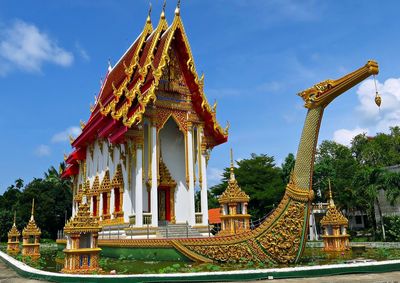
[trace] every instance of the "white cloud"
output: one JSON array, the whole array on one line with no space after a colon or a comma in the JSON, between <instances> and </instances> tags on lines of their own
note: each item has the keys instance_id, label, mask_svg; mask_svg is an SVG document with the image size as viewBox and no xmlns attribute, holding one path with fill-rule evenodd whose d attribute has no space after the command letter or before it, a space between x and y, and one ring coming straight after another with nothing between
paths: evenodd
<instances>
[{"instance_id":1,"label":"white cloud","mask_svg":"<svg viewBox=\"0 0 400 283\"><path fill-rule=\"evenodd\" d=\"M208 187L211 187L220 183L222 178L223 170L218 168L209 167L208 169L207 167L207 173Z\"/></svg>"},{"instance_id":2,"label":"white cloud","mask_svg":"<svg viewBox=\"0 0 400 283\"><path fill-rule=\"evenodd\" d=\"M333 136L333 140L338 143L348 146L350 145L352 140L356 135L365 133L368 134L368 129L356 128L352 130L342 129L335 131Z\"/></svg>"},{"instance_id":3,"label":"white cloud","mask_svg":"<svg viewBox=\"0 0 400 283\"><path fill-rule=\"evenodd\" d=\"M45 33L39 30L35 25L27 23L18 19L10 26L0 32L0 65L4 65L0 69L0 74L4 75L11 71L14 67L29 72L40 72L43 64L46 63L51 63L65 67L70 66L73 62L73 55L60 47L55 40Z\"/></svg>"},{"instance_id":4,"label":"white cloud","mask_svg":"<svg viewBox=\"0 0 400 283\"><path fill-rule=\"evenodd\" d=\"M390 78L381 84L378 80L377 85L378 91L382 99L382 103L380 109L375 103L375 87L373 79L368 79L361 83L357 90L357 92L359 103L355 109L356 114L353 119L356 125L362 126L351 129L342 129L335 131L333 139L337 142L348 145L353 137L356 135L364 132L370 135L374 135L380 132L388 132L390 127L396 126L400 126L400 78Z\"/></svg>"},{"instance_id":5,"label":"white cloud","mask_svg":"<svg viewBox=\"0 0 400 283\"><path fill-rule=\"evenodd\" d=\"M51 152L50 147L46 145L39 145L35 150L34 152L36 156L43 157L50 156Z\"/></svg>"},{"instance_id":6,"label":"white cloud","mask_svg":"<svg viewBox=\"0 0 400 283\"><path fill-rule=\"evenodd\" d=\"M400 125L400 78L389 78L383 83L377 82L378 91L382 99L382 103L380 108L377 107L374 100L375 98L375 88L373 80L367 80L361 84L357 91L360 104L357 107L357 112L361 115L362 121L367 126L372 128L374 132L387 132L390 126Z\"/></svg>"},{"instance_id":7,"label":"white cloud","mask_svg":"<svg viewBox=\"0 0 400 283\"><path fill-rule=\"evenodd\" d=\"M90 59L90 57L86 50L78 43L77 44L76 42L75 47L78 53L85 61L89 61Z\"/></svg>"},{"instance_id":8,"label":"white cloud","mask_svg":"<svg viewBox=\"0 0 400 283\"><path fill-rule=\"evenodd\" d=\"M78 136L81 132L81 129L78 127L69 127L69 128L63 131L56 134L52 137L51 142L55 143L59 143L69 141L69 137L70 135L74 137L74 138Z\"/></svg>"}]
</instances>

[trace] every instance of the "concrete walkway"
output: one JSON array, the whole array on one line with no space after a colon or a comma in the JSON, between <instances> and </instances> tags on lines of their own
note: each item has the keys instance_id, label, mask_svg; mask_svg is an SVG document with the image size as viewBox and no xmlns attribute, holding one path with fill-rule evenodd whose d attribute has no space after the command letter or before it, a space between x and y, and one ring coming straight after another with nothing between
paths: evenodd
<instances>
[{"instance_id":1,"label":"concrete walkway","mask_svg":"<svg viewBox=\"0 0 400 283\"><path fill-rule=\"evenodd\" d=\"M6 265L1 259L0 261L0 283L43 283L48 281L45 281L31 280L24 278L20 277L15 271L8 267Z\"/></svg>"},{"instance_id":2,"label":"concrete walkway","mask_svg":"<svg viewBox=\"0 0 400 283\"><path fill-rule=\"evenodd\" d=\"M351 283L355 282L370 283L400 283L400 272L391 272L387 273L367 274L361 274L345 275L325 277L309 278L284 279L274 280L269 280L247 281L248 282L258 283L263 282L274 283L272 282L281 283L293 283L297 282L318 283ZM6 266L4 262L0 260L0 283L42 283L51 282L45 281L31 280L24 278L20 277L15 271L10 268Z\"/></svg>"},{"instance_id":3,"label":"concrete walkway","mask_svg":"<svg viewBox=\"0 0 400 283\"><path fill-rule=\"evenodd\" d=\"M359 274L343 275L322 277L310 278L281 279L273 280L249 281L255 283L266 282L271 283L275 282L276 283L293 283L298 282L303 283L307 282L308 283L352 283L356 282L363 283L400 283L400 272L390 272L386 273L364 274Z\"/></svg>"}]
</instances>

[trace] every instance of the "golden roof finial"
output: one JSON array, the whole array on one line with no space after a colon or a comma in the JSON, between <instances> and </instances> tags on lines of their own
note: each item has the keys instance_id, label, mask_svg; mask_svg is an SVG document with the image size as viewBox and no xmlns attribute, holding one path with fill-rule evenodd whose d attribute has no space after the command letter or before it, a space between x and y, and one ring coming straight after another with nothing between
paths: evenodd
<instances>
[{"instance_id":1,"label":"golden roof finial","mask_svg":"<svg viewBox=\"0 0 400 283\"><path fill-rule=\"evenodd\" d=\"M148 16L146 21L147 23L151 23L151 18L152 8L152 4L153 3L149 2L149 7Z\"/></svg>"},{"instance_id":2,"label":"golden roof finial","mask_svg":"<svg viewBox=\"0 0 400 283\"><path fill-rule=\"evenodd\" d=\"M175 15L178 16L180 15L180 6L181 2L182 1L178 0L177 5L175 11Z\"/></svg>"},{"instance_id":3,"label":"golden roof finial","mask_svg":"<svg viewBox=\"0 0 400 283\"><path fill-rule=\"evenodd\" d=\"M334 206L334 203L332 195L331 187L331 183L329 177L328 179L329 195L329 206Z\"/></svg>"},{"instance_id":4,"label":"golden roof finial","mask_svg":"<svg viewBox=\"0 0 400 283\"><path fill-rule=\"evenodd\" d=\"M31 216L31 220L35 219L34 218L34 199L33 197L32 202Z\"/></svg>"},{"instance_id":5,"label":"golden roof finial","mask_svg":"<svg viewBox=\"0 0 400 283\"><path fill-rule=\"evenodd\" d=\"M235 179L234 170L234 165L233 154L233 150L231 147L230 152L231 163L230 166L230 179L233 180Z\"/></svg>"},{"instance_id":6,"label":"golden roof finial","mask_svg":"<svg viewBox=\"0 0 400 283\"><path fill-rule=\"evenodd\" d=\"M14 211L14 221L13 226L16 226L16 211Z\"/></svg>"},{"instance_id":7,"label":"golden roof finial","mask_svg":"<svg viewBox=\"0 0 400 283\"><path fill-rule=\"evenodd\" d=\"M164 0L163 6L162 9L161 18L164 19L165 19L165 12L166 4L166 0Z\"/></svg>"}]
</instances>

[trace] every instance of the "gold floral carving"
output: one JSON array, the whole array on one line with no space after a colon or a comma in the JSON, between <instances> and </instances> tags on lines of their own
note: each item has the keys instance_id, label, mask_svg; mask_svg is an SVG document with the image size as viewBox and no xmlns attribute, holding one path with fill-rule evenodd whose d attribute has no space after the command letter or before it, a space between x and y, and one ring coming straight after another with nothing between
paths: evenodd
<instances>
[{"instance_id":1,"label":"gold floral carving","mask_svg":"<svg viewBox=\"0 0 400 283\"><path fill-rule=\"evenodd\" d=\"M281 217L269 231L262 235L257 239L261 245L275 261L285 263L293 262L300 248L302 234L302 230L304 225L305 207L304 203L292 201L287 209Z\"/></svg>"}]
</instances>

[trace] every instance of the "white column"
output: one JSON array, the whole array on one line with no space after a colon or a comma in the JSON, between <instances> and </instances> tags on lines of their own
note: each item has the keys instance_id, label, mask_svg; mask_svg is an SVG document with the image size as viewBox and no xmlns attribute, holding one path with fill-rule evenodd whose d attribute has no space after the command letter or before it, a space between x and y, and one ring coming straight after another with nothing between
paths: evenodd
<instances>
[{"instance_id":1,"label":"white column","mask_svg":"<svg viewBox=\"0 0 400 283\"><path fill-rule=\"evenodd\" d=\"M115 199L114 188L111 188L110 197L110 209L109 207L110 218L114 218L113 215L114 211Z\"/></svg>"},{"instance_id":2,"label":"white column","mask_svg":"<svg viewBox=\"0 0 400 283\"><path fill-rule=\"evenodd\" d=\"M126 162L124 166L122 166L123 174L126 178L124 178L124 187L123 198L122 209L124 213L124 222L127 223L129 222L129 217L133 212L132 202L131 197L131 193L132 189L130 185L130 181L128 181L129 175L128 170L132 169L131 168L130 164L126 166L126 164L131 162L130 156L126 156Z\"/></svg>"},{"instance_id":3,"label":"white column","mask_svg":"<svg viewBox=\"0 0 400 283\"><path fill-rule=\"evenodd\" d=\"M205 154L201 153L201 162L203 177L202 175L201 195L201 209L203 221L203 225L208 225L208 197L207 193L208 191L207 176L206 172L207 170L206 159Z\"/></svg>"},{"instance_id":4,"label":"white column","mask_svg":"<svg viewBox=\"0 0 400 283\"><path fill-rule=\"evenodd\" d=\"M98 215L99 217L103 215L103 195L101 192L99 195L99 200Z\"/></svg>"},{"instance_id":5,"label":"white column","mask_svg":"<svg viewBox=\"0 0 400 283\"><path fill-rule=\"evenodd\" d=\"M195 225L195 211L194 190L194 168L193 164L194 160L193 155L193 138L192 125L188 126L187 137L188 151L187 149L188 159L188 166L189 180L188 189L189 197L188 204L187 208L189 209L189 217L188 221L189 225Z\"/></svg>"},{"instance_id":6,"label":"white column","mask_svg":"<svg viewBox=\"0 0 400 283\"><path fill-rule=\"evenodd\" d=\"M75 208L76 202L77 201L73 200L72 205L72 217L76 216L75 215Z\"/></svg>"},{"instance_id":7,"label":"white column","mask_svg":"<svg viewBox=\"0 0 400 283\"><path fill-rule=\"evenodd\" d=\"M142 201L143 195L143 163L142 159L143 153L143 144L137 144L136 147L136 151L135 182L136 196L135 200L136 224L139 227L143 225L143 199Z\"/></svg>"},{"instance_id":8,"label":"white column","mask_svg":"<svg viewBox=\"0 0 400 283\"><path fill-rule=\"evenodd\" d=\"M156 126L152 124L151 127L151 169L152 173L151 178L152 176L151 183L151 208L150 208L152 215L152 226L157 227L158 225L158 190L157 192L158 184L158 175L157 148L157 130Z\"/></svg>"}]
</instances>

